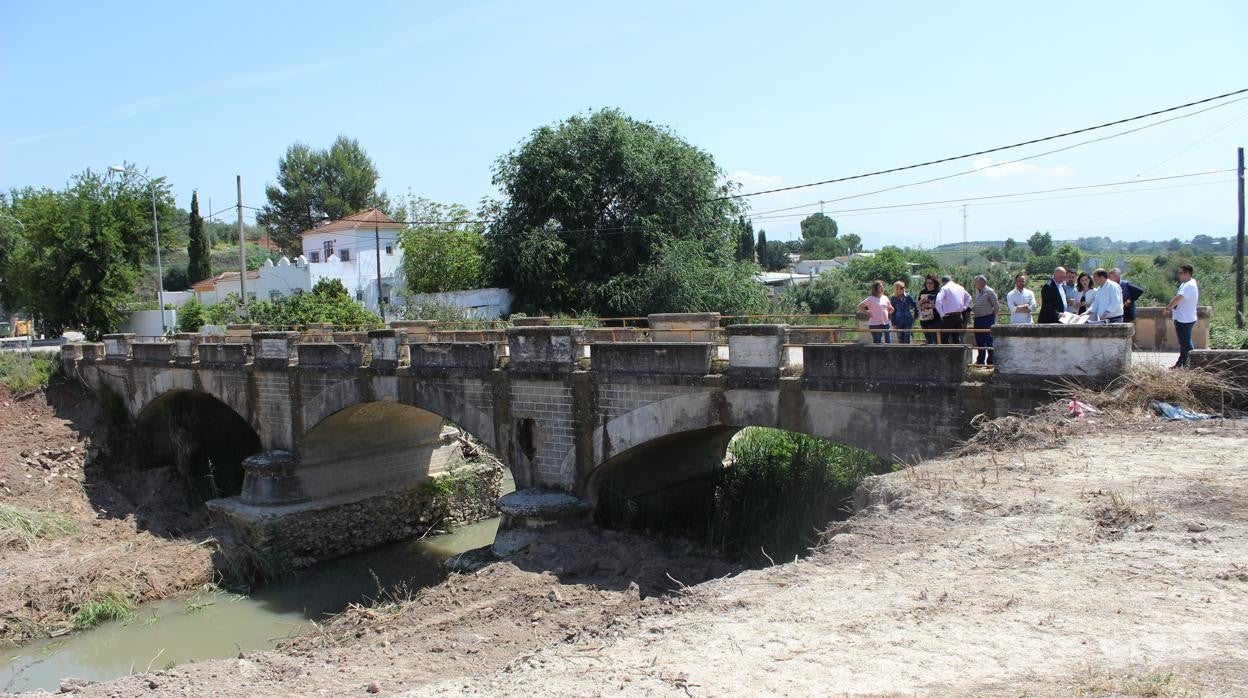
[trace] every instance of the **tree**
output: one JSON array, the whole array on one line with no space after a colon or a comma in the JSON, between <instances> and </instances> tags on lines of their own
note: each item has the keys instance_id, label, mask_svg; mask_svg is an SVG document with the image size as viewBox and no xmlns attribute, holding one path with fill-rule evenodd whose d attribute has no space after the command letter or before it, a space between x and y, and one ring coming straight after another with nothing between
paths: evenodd
<instances>
[{"instance_id":1,"label":"tree","mask_svg":"<svg viewBox=\"0 0 1248 698\"><path fill-rule=\"evenodd\" d=\"M188 262L185 276L193 283L208 278L212 276L210 252L211 244L204 230L204 222L199 213L197 192L193 192L189 217L188 238Z\"/></svg>"},{"instance_id":2,"label":"tree","mask_svg":"<svg viewBox=\"0 0 1248 698\"><path fill-rule=\"evenodd\" d=\"M738 220L738 227L739 229L736 256L737 261L743 261L754 262L756 258L755 255L755 242L752 221L742 216Z\"/></svg>"},{"instance_id":3,"label":"tree","mask_svg":"<svg viewBox=\"0 0 1248 698\"><path fill-rule=\"evenodd\" d=\"M1067 269L1077 269L1080 263L1083 259L1083 253L1079 248L1072 244L1068 243L1064 243L1057 248L1053 253L1055 260L1053 267L1057 266L1061 266Z\"/></svg>"},{"instance_id":4,"label":"tree","mask_svg":"<svg viewBox=\"0 0 1248 698\"><path fill-rule=\"evenodd\" d=\"M274 243L284 250L296 249L299 242L299 233L322 223L325 219L338 220L365 209L376 207L384 210L390 208L386 194L375 192L379 174L374 164L356 140L340 135L328 150L315 150L303 143L292 144L278 163L277 185L266 185L267 202L257 217L257 222L267 228Z\"/></svg>"},{"instance_id":5,"label":"tree","mask_svg":"<svg viewBox=\"0 0 1248 698\"><path fill-rule=\"evenodd\" d=\"M846 245L844 240L838 239L838 226L835 220L822 213L816 213L807 217L800 222L802 241L802 251L805 257L811 259L826 259L844 255L846 251Z\"/></svg>"},{"instance_id":6,"label":"tree","mask_svg":"<svg viewBox=\"0 0 1248 698\"><path fill-rule=\"evenodd\" d=\"M399 233L399 244L403 252L402 264L408 290L414 293L434 293L479 288L487 281L484 254L483 224L473 220L473 214L465 207L455 204L446 205L422 198L412 199L406 206L407 220L414 222Z\"/></svg>"},{"instance_id":7,"label":"tree","mask_svg":"<svg viewBox=\"0 0 1248 698\"><path fill-rule=\"evenodd\" d=\"M25 224L22 238L5 260L0 275L4 280L3 294L6 304L36 316L47 333L78 328L94 338L115 329L126 317L126 306L135 300L136 285L142 265L154 254L150 191L147 182L131 176L109 178L88 170L72 179L63 191L30 188L10 193L11 213ZM152 178L157 197L157 216L169 227L176 209L163 178Z\"/></svg>"},{"instance_id":8,"label":"tree","mask_svg":"<svg viewBox=\"0 0 1248 698\"><path fill-rule=\"evenodd\" d=\"M1029 237L1027 243L1033 255L1039 257L1051 255L1053 253L1054 245L1051 234L1047 232L1043 233L1036 231L1033 235Z\"/></svg>"},{"instance_id":9,"label":"tree","mask_svg":"<svg viewBox=\"0 0 1248 698\"><path fill-rule=\"evenodd\" d=\"M779 271L789 267L788 248L784 242L779 241L769 241L766 246L763 265L767 271Z\"/></svg>"},{"instance_id":10,"label":"tree","mask_svg":"<svg viewBox=\"0 0 1248 698\"><path fill-rule=\"evenodd\" d=\"M758 258L758 264L767 270L769 261L767 257L768 243L765 230L760 229L758 233L756 247Z\"/></svg>"},{"instance_id":11,"label":"tree","mask_svg":"<svg viewBox=\"0 0 1248 698\"><path fill-rule=\"evenodd\" d=\"M486 231L486 248L494 282L515 292L517 307L526 311L594 310L602 314L644 311L667 304L662 292L642 277L662 273L674 250L709 263L731 279L739 232L740 205L730 197L734 185L720 183L722 174L710 155L692 146L666 128L632 119L616 109L605 109L536 129L518 149L502 157L495 163L493 183L501 189L505 199L485 206L492 221ZM619 283L626 278L637 284L632 290ZM539 277L528 263L539 264L543 271ZM641 298L645 288L657 294ZM679 241L692 241L691 245L671 245Z\"/></svg>"},{"instance_id":12,"label":"tree","mask_svg":"<svg viewBox=\"0 0 1248 698\"><path fill-rule=\"evenodd\" d=\"M848 234L842 237L848 254L855 254L862 251L862 242L860 237L855 234Z\"/></svg>"}]
</instances>

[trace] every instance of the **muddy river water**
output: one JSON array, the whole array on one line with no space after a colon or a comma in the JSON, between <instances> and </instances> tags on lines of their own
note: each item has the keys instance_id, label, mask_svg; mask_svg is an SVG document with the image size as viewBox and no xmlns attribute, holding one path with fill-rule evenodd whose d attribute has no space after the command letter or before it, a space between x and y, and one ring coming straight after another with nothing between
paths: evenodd
<instances>
[{"instance_id":1,"label":"muddy river water","mask_svg":"<svg viewBox=\"0 0 1248 698\"><path fill-rule=\"evenodd\" d=\"M126 622L107 622L94 629L0 653L0 692L42 689L55 692L64 677L104 680L192 661L230 657L246 651L270 649L280 640L305 629L311 622L341 610L351 603L377 598L380 590L402 583L413 589L439 583L447 574L443 561L464 551L491 544L497 529L498 518L456 528L455 532L397 544L334 560L260 589L247 596L215 591L144 605ZM508 476L504 489L513 488Z\"/></svg>"}]
</instances>

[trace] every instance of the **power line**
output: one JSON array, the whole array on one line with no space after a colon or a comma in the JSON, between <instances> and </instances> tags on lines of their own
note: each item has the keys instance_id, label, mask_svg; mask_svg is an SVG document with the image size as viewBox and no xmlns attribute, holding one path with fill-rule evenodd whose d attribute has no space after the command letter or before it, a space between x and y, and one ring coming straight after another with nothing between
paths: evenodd
<instances>
[{"instance_id":1,"label":"power line","mask_svg":"<svg viewBox=\"0 0 1248 698\"><path fill-rule=\"evenodd\" d=\"M708 202L737 199L819 186L903 171L979 156L1026 146L1132 122L1246 93L1248 87L1219 95L1126 118L1061 133L1011 144L913 164L830 179L817 182L782 187L742 194L735 194L709 199Z\"/></svg>"},{"instance_id":2,"label":"power line","mask_svg":"<svg viewBox=\"0 0 1248 698\"><path fill-rule=\"evenodd\" d=\"M936 204L961 203L1039 194L1081 190L1130 185L1143 183L1212 175L1234 171L1232 168L1212 171L1167 176L1154 178L1125 180L1099 184L1075 186L973 197L963 197L950 199L929 201L835 210L829 212L836 214L875 210L903 208L915 206L928 206ZM763 217L754 217L753 220L771 220L775 218Z\"/></svg>"},{"instance_id":3,"label":"power line","mask_svg":"<svg viewBox=\"0 0 1248 698\"><path fill-rule=\"evenodd\" d=\"M1177 120L1190 117L1248 99L1248 96L1229 101L1200 110L1105 136L1084 141L1013 160L1004 161L968 170L851 195L844 196L833 199L760 212L760 215L770 213L804 208L853 199L949 179L998 167L1022 162L1069 150L1086 145L1116 138Z\"/></svg>"}]
</instances>

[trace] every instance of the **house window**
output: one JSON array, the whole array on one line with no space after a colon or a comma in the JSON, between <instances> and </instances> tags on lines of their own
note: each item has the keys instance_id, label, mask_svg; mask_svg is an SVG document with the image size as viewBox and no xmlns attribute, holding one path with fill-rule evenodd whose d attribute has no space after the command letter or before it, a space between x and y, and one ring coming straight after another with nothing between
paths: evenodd
<instances>
[{"instance_id":1,"label":"house window","mask_svg":"<svg viewBox=\"0 0 1248 698\"><path fill-rule=\"evenodd\" d=\"M385 251L386 255L393 255L393 246L389 244L387 244L385 248Z\"/></svg>"},{"instance_id":2,"label":"house window","mask_svg":"<svg viewBox=\"0 0 1248 698\"><path fill-rule=\"evenodd\" d=\"M278 290L275 289L270 291L270 301L276 301L282 297L282 293Z\"/></svg>"},{"instance_id":3,"label":"house window","mask_svg":"<svg viewBox=\"0 0 1248 698\"><path fill-rule=\"evenodd\" d=\"M339 256L341 261L345 262L350 261L350 251L347 247L339 250Z\"/></svg>"},{"instance_id":4,"label":"house window","mask_svg":"<svg viewBox=\"0 0 1248 698\"><path fill-rule=\"evenodd\" d=\"M365 301L364 300L364 292L361 290L357 290L356 295L356 301L361 302Z\"/></svg>"},{"instance_id":5,"label":"house window","mask_svg":"<svg viewBox=\"0 0 1248 698\"><path fill-rule=\"evenodd\" d=\"M249 292L247 293L248 301L253 303L256 299L256 293L254 292Z\"/></svg>"},{"instance_id":6,"label":"house window","mask_svg":"<svg viewBox=\"0 0 1248 698\"><path fill-rule=\"evenodd\" d=\"M320 263L320 253L317 251L310 251L310 262L315 263Z\"/></svg>"},{"instance_id":7,"label":"house window","mask_svg":"<svg viewBox=\"0 0 1248 698\"><path fill-rule=\"evenodd\" d=\"M331 239L331 241L325 241L323 244L324 256L327 261L334 253L334 243Z\"/></svg>"}]
</instances>

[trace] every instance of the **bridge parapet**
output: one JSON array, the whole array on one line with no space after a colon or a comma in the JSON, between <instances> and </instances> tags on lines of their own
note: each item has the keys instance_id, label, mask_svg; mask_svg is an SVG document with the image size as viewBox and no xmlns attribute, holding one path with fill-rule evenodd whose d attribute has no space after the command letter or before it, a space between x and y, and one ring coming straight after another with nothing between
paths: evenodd
<instances>
[{"instance_id":1,"label":"bridge parapet","mask_svg":"<svg viewBox=\"0 0 1248 698\"><path fill-rule=\"evenodd\" d=\"M103 335L104 357L105 361L119 362L123 362L131 356L131 346L135 335L132 333L117 333Z\"/></svg>"},{"instance_id":2,"label":"bridge parapet","mask_svg":"<svg viewBox=\"0 0 1248 698\"><path fill-rule=\"evenodd\" d=\"M132 359L135 363L158 365L167 365L173 361L174 344L169 342L158 341L154 342L133 342L130 347Z\"/></svg>"},{"instance_id":3,"label":"bridge parapet","mask_svg":"<svg viewBox=\"0 0 1248 698\"><path fill-rule=\"evenodd\" d=\"M189 366L198 360L198 346L197 335L192 333L179 333L174 335L174 362L181 366Z\"/></svg>"},{"instance_id":4,"label":"bridge parapet","mask_svg":"<svg viewBox=\"0 0 1248 698\"><path fill-rule=\"evenodd\" d=\"M838 381L856 383L870 390L899 390L899 385L943 384L949 386L956 386L964 381L969 349L962 345L906 345L898 344L878 345L838 344L834 345L805 345L804 350L803 383L807 388Z\"/></svg>"},{"instance_id":5,"label":"bridge parapet","mask_svg":"<svg viewBox=\"0 0 1248 698\"><path fill-rule=\"evenodd\" d=\"M788 326L772 324L745 325L732 325L727 328L728 344L728 375L734 378L755 378L772 379L779 378L786 361L785 341L788 333Z\"/></svg>"},{"instance_id":6,"label":"bridge parapet","mask_svg":"<svg viewBox=\"0 0 1248 698\"><path fill-rule=\"evenodd\" d=\"M998 325L993 328L995 372L992 380L998 382L1042 382L1060 379L1072 379L1096 383L1106 383L1126 372L1131 367L1133 325L1126 323L1100 325L1070 325L1052 324Z\"/></svg>"},{"instance_id":7,"label":"bridge parapet","mask_svg":"<svg viewBox=\"0 0 1248 698\"><path fill-rule=\"evenodd\" d=\"M462 377L486 375L496 367L498 350L496 343L446 342L427 342L408 345L410 374L429 377Z\"/></svg>"},{"instance_id":8,"label":"bridge parapet","mask_svg":"<svg viewBox=\"0 0 1248 698\"><path fill-rule=\"evenodd\" d=\"M240 368L251 363L252 357L252 344L234 343L219 343L214 342L198 344L197 354L200 366L216 368Z\"/></svg>"},{"instance_id":9,"label":"bridge parapet","mask_svg":"<svg viewBox=\"0 0 1248 698\"><path fill-rule=\"evenodd\" d=\"M261 368L284 368L289 365L294 355L295 346L300 333L296 332L256 332L251 333L254 356L254 365Z\"/></svg>"},{"instance_id":10,"label":"bridge parapet","mask_svg":"<svg viewBox=\"0 0 1248 698\"><path fill-rule=\"evenodd\" d=\"M579 326L533 326L529 327L514 327L507 330L509 357L509 372L527 374L562 374L571 373L578 355L578 347L583 329Z\"/></svg>"},{"instance_id":11,"label":"bridge parapet","mask_svg":"<svg viewBox=\"0 0 1248 698\"><path fill-rule=\"evenodd\" d=\"M606 378L627 377L631 379L643 378L660 382L672 382L682 378L701 378L711 372L711 365L716 345L708 343L668 342L650 342L646 343L609 343L592 345L592 371Z\"/></svg>"}]
</instances>

